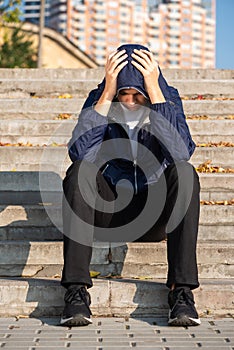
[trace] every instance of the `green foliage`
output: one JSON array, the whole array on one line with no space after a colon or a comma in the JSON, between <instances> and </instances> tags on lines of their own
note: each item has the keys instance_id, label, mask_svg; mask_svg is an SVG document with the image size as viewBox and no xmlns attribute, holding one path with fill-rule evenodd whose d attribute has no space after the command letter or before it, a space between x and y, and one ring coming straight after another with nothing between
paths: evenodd
<instances>
[{"instance_id":1,"label":"green foliage","mask_svg":"<svg viewBox=\"0 0 234 350\"><path fill-rule=\"evenodd\" d=\"M25 36L23 32L20 27L10 29L6 29L2 46L0 48L0 68L13 68L17 67L22 68L36 68L36 53L32 46L33 42Z\"/></svg>"},{"instance_id":2,"label":"green foliage","mask_svg":"<svg viewBox=\"0 0 234 350\"><path fill-rule=\"evenodd\" d=\"M0 1L0 22L15 23L20 22L20 18L21 12L19 8L19 5L20 7L22 1L20 0L10 0L6 1Z\"/></svg>"},{"instance_id":3,"label":"green foliage","mask_svg":"<svg viewBox=\"0 0 234 350\"><path fill-rule=\"evenodd\" d=\"M33 41L22 31L20 23L21 22L20 17L21 14L19 6L21 5L22 0L10 0L6 1L0 1L0 27L2 27L2 33L3 37L2 44L0 41L0 68L13 68L17 67L22 68L35 68L37 60L35 48L34 50L33 45ZM11 23L17 23L17 26L8 25Z\"/></svg>"}]
</instances>

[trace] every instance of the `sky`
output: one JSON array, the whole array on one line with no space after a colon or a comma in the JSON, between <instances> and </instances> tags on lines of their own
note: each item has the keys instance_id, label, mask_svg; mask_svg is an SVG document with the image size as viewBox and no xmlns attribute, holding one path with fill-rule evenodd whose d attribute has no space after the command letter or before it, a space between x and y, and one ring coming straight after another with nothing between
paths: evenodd
<instances>
[{"instance_id":1,"label":"sky","mask_svg":"<svg viewBox=\"0 0 234 350\"><path fill-rule=\"evenodd\" d=\"M233 27L234 19L234 0L216 0L216 68L229 69L234 69L234 31Z\"/></svg>"}]
</instances>

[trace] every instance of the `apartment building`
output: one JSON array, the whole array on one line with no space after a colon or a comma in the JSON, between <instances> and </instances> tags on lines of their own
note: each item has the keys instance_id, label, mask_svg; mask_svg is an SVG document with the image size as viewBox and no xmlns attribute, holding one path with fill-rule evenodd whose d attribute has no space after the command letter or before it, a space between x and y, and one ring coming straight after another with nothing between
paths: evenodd
<instances>
[{"instance_id":1,"label":"apartment building","mask_svg":"<svg viewBox=\"0 0 234 350\"><path fill-rule=\"evenodd\" d=\"M137 42L147 44L148 22L148 9L147 0L121 0L113 1L107 0L105 1L95 0L73 1L75 0L59 1L51 0L51 9L50 26L64 34L73 42L93 58L101 65L105 64L107 54L123 43L130 42ZM65 12L65 5L67 10Z\"/></svg>"},{"instance_id":2,"label":"apartment building","mask_svg":"<svg viewBox=\"0 0 234 350\"><path fill-rule=\"evenodd\" d=\"M34 1L22 0L22 5L21 5L23 16L22 14L22 18L24 21L28 21L32 23L37 24L39 23L40 13L40 5L41 1ZM48 23L50 15L50 0L46 0L45 5L45 25L48 26Z\"/></svg>"},{"instance_id":3,"label":"apartment building","mask_svg":"<svg viewBox=\"0 0 234 350\"><path fill-rule=\"evenodd\" d=\"M102 66L105 64L107 54L123 43L139 43L149 46L154 53L159 63L162 67L185 68L211 68L215 67L215 0L90 0L47 0L49 7L49 16L48 25L64 35L76 45L88 54ZM27 5L41 2L39 1L25 1Z\"/></svg>"},{"instance_id":4,"label":"apartment building","mask_svg":"<svg viewBox=\"0 0 234 350\"><path fill-rule=\"evenodd\" d=\"M215 68L215 18L213 16L207 16L206 10L202 5L201 0L172 0L170 1L163 1L156 7L151 9L149 17L149 45L160 63L163 67L184 68Z\"/></svg>"}]
</instances>

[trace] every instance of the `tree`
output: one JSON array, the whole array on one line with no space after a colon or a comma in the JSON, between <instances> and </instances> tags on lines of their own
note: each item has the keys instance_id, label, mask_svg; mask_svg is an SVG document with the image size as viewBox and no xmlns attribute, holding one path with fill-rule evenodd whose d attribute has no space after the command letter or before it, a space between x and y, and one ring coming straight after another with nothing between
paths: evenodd
<instances>
[{"instance_id":1,"label":"tree","mask_svg":"<svg viewBox=\"0 0 234 350\"><path fill-rule=\"evenodd\" d=\"M33 42L27 38L27 40L20 27L14 27L11 32L5 32L4 36L4 40L3 44L0 49L0 68L13 68L17 67L22 68L36 68L36 58L35 51L32 47Z\"/></svg>"},{"instance_id":2,"label":"tree","mask_svg":"<svg viewBox=\"0 0 234 350\"><path fill-rule=\"evenodd\" d=\"M20 22L20 15L21 13L19 7L21 4L21 0L8 0L6 1L0 1L0 22L4 23L16 23Z\"/></svg>"},{"instance_id":3,"label":"tree","mask_svg":"<svg viewBox=\"0 0 234 350\"><path fill-rule=\"evenodd\" d=\"M20 20L20 12L19 5L21 4L21 0L12 0L8 1L0 1L0 24L2 28L3 36L3 41L0 47L0 68L12 68L16 67L23 68L32 68L36 67L36 62L37 58L35 49L33 47L33 41L27 36L26 36L22 29L22 23Z\"/></svg>"}]
</instances>

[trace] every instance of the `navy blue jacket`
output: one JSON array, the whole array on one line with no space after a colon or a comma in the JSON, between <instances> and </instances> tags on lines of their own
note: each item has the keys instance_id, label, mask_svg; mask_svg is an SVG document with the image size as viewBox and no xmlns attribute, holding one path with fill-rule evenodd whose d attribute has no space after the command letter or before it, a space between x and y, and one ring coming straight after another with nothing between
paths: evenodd
<instances>
[{"instance_id":1,"label":"navy blue jacket","mask_svg":"<svg viewBox=\"0 0 234 350\"><path fill-rule=\"evenodd\" d=\"M165 98L166 102L151 104L149 100L148 111L148 116L138 128L138 150L136 159L133 158L128 133L115 105L116 98L113 101L111 110L108 117L102 115L95 111L93 107L100 97L103 91L105 84L105 79L99 84L97 88L91 91L85 103L79 116L78 121L69 144L69 154L72 161L81 160L85 160L95 163L99 167L109 184L114 187L119 181L124 179L129 181L134 187L135 193L144 189L147 184L156 182L166 167L173 162L184 161L188 161L195 150L195 145L191 137L185 117L181 100L177 90L173 87L168 85L160 70L159 79L159 85ZM138 90L147 97L148 95L144 87L144 80L142 75L130 62L121 71L118 76L117 85L117 91L124 88L134 88ZM134 48L146 48L140 45L127 44L120 47L119 49L125 48L129 56Z\"/></svg>"}]
</instances>

